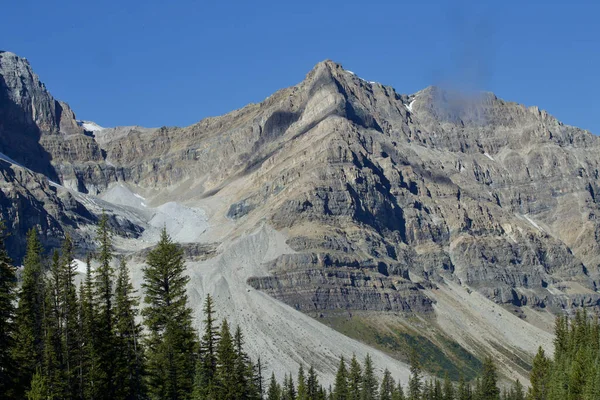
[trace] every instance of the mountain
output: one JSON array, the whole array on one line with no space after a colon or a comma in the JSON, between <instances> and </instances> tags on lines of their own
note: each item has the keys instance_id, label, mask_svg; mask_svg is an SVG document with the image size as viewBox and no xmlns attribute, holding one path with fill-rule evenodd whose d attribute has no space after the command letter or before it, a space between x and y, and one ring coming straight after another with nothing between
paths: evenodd
<instances>
[{"instance_id":1,"label":"mountain","mask_svg":"<svg viewBox=\"0 0 600 400\"><path fill-rule=\"evenodd\" d=\"M279 374L295 369L298 362L311 363L331 380L339 355L374 353L374 364L391 368L396 376L407 376L405 361L409 346L418 346L431 373L447 370L456 378L459 370L474 376L485 353L499 358L504 376L524 378L538 345L551 352L553 315L580 307L599 308L600 260L598 208L600 141L589 132L563 124L544 111L503 100L490 93L467 94L431 87L410 95L399 94L391 87L363 80L332 61L319 62L300 84L277 92L261 102L187 127L142 128L138 126L109 128L78 120L67 104L54 100L24 59L6 51L0 54L0 150L9 161L0 161L0 213L16 233L9 244L15 258L22 256L24 231L37 225L47 246L56 246L66 232L73 236L82 253L93 247L93 226L103 209L111 218L118 249L128 255L138 285L143 258L164 225L186 251L191 279L189 291L198 319L204 294L213 293L222 316L245 326L251 353L260 356Z\"/></svg>"}]
</instances>

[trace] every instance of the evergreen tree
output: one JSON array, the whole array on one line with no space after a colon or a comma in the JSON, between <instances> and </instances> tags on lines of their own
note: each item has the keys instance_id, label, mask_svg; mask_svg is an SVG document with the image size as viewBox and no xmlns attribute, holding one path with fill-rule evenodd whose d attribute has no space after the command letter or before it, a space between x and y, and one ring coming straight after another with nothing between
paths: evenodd
<instances>
[{"instance_id":1,"label":"evergreen tree","mask_svg":"<svg viewBox=\"0 0 600 400\"><path fill-rule=\"evenodd\" d=\"M530 374L530 381L531 385L529 389L528 398L531 400L546 400L548 395L549 390L548 390L550 374L550 360L546 357L543 349L539 347L538 351L533 360L532 367Z\"/></svg>"},{"instance_id":2,"label":"evergreen tree","mask_svg":"<svg viewBox=\"0 0 600 400\"><path fill-rule=\"evenodd\" d=\"M385 368L381 384L380 395L380 400L393 400L394 391L396 390L394 380L389 370Z\"/></svg>"},{"instance_id":3,"label":"evergreen tree","mask_svg":"<svg viewBox=\"0 0 600 400\"><path fill-rule=\"evenodd\" d=\"M47 391L45 379L41 372L39 368L38 368L32 377L31 381L29 385L29 389L27 391L26 396L28 400L43 400L47 399Z\"/></svg>"},{"instance_id":4,"label":"evergreen tree","mask_svg":"<svg viewBox=\"0 0 600 400\"><path fill-rule=\"evenodd\" d=\"M309 400L315 400L319 398L320 391L320 387L316 373L313 366L310 366L308 373L307 383L307 387L308 395Z\"/></svg>"},{"instance_id":5,"label":"evergreen tree","mask_svg":"<svg viewBox=\"0 0 600 400\"><path fill-rule=\"evenodd\" d=\"M305 375L304 373L304 369L302 365L299 366L298 377L298 381L297 400L307 400L309 399L308 388Z\"/></svg>"},{"instance_id":6,"label":"evergreen tree","mask_svg":"<svg viewBox=\"0 0 600 400\"><path fill-rule=\"evenodd\" d=\"M116 332L116 345L117 353L115 376L116 398L129 400L140 399L144 398L144 391L142 379L143 375L143 350L141 344L142 327L136 320L138 313L139 300L135 296L135 291L129 277L129 272L125 260L121 257L118 271L115 292L115 319L114 324Z\"/></svg>"},{"instance_id":7,"label":"evergreen tree","mask_svg":"<svg viewBox=\"0 0 600 400\"><path fill-rule=\"evenodd\" d=\"M355 355L353 354L350 364L348 379L348 396L349 400L358 400L361 398L363 381L362 368Z\"/></svg>"},{"instance_id":8,"label":"evergreen tree","mask_svg":"<svg viewBox=\"0 0 600 400\"><path fill-rule=\"evenodd\" d=\"M142 285L145 291L144 301L148 305L142 312L149 334L147 342L147 359L148 389L151 399L177 400L190 398L193 389L196 346L195 333L192 327L192 315L187 303L186 283L190 280L185 274L185 268L182 249L171 240L164 227L159 242L155 248L149 252L147 259L148 266L143 269L144 281Z\"/></svg>"},{"instance_id":9,"label":"evergreen tree","mask_svg":"<svg viewBox=\"0 0 600 400\"><path fill-rule=\"evenodd\" d=\"M43 362L43 328L42 324L43 316L44 290L44 271L42 259L43 249L38 237L36 229L32 228L27 235L27 246L22 277L22 283L18 298L19 298L15 321L16 335L14 353L13 357L18 368L18 375L16 383L17 388L16 393L17 397L24 397L24 392L29 386L35 372L42 368Z\"/></svg>"},{"instance_id":10,"label":"evergreen tree","mask_svg":"<svg viewBox=\"0 0 600 400\"><path fill-rule=\"evenodd\" d=\"M243 335L240 327L238 325L234 336L235 360L235 371L234 375L235 391L235 399L255 399L259 397L257 388L254 384L254 367L248 356L243 349L244 343Z\"/></svg>"},{"instance_id":11,"label":"evergreen tree","mask_svg":"<svg viewBox=\"0 0 600 400\"><path fill-rule=\"evenodd\" d=\"M274 373L273 373L271 377L271 378L267 394L267 400L281 400L281 389L277 381L276 381Z\"/></svg>"},{"instance_id":12,"label":"evergreen tree","mask_svg":"<svg viewBox=\"0 0 600 400\"><path fill-rule=\"evenodd\" d=\"M86 274L85 279L80 288L80 332L81 341L80 364L80 380L82 396L84 399L95 400L101 397L99 393L100 388L98 384L103 374L99 367L99 357L98 352L100 347L97 342L98 338L96 329L98 323L94 298L94 286L91 266L92 258L89 254L86 258Z\"/></svg>"},{"instance_id":13,"label":"evergreen tree","mask_svg":"<svg viewBox=\"0 0 600 400\"><path fill-rule=\"evenodd\" d=\"M520 382L519 380L515 380L515 381L511 389L511 400L525 400L525 395L523 386Z\"/></svg>"},{"instance_id":14,"label":"evergreen tree","mask_svg":"<svg viewBox=\"0 0 600 400\"><path fill-rule=\"evenodd\" d=\"M481 400L499 400L500 395L500 391L497 385L497 374L495 365L492 358L488 356L484 361L482 369L481 387L479 392Z\"/></svg>"},{"instance_id":15,"label":"evergreen tree","mask_svg":"<svg viewBox=\"0 0 600 400\"><path fill-rule=\"evenodd\" d=\"M392 400L405 400L404 390L400 381L399 380L397 387L394 392L392 398Z\"/></svg>"},{"instance_id":16,"label":"evergreen tree","mask_svg":"<svg viewBox=\"0 0 600 400\"><path fill-rule=\"evenodd\" d=\"M454 387L449 378L448 374L445 375L445 376L443 388L443 400L455 400L455 392Z\"/></svg>"},{"instance_id":17,"label":"evergreen tree","mask_svg":"<svg viewBox=\"0 0 600 400\"><path fill-rule=\"evenodd\" d=\"M378 384L377 379L375 375L371 357L368 353L364 362L364 370L362 383L361 398L363 400L373 400L377 399L378 395Z\"/></svg>"},{"instance_id":18,"label":"evergreen tree","mask_svg":"<svg viewBox=\"0 0 600 400\"><path fill-rule=\"evenodd\" d=\"M348 389L348 375L345 363L343 356L341 356L340 363L336 375L334 388L332 393L333 397L333 400L348 400L349 396Z\"/></svg>"},{"instance_id":19,"label":"evergreen tree","mask_svg":"<svg viewBox=\"0 0 600 400\"><path fill-rule=\"evenodd\" d=\"M217 362L216 349L218 341L218 336L217 329L215 322L213 307L213 301L211 296L207 295L204 306L204 332L199 345L199 356L197 361L196 374L194 388L194 399L199 400L216 398L216 378Z\"/></svg>"},{"instance_id":20,"label":"evergreen tree","mask_svg":"<svg viewBox=\"0 0 600 400\"><path fill-rule=\"evenodd\" d=\"M79 373L78 369L79 361L79 353L80 347L78 339L79 333L79 308L75 284L76 267L73 261L73 244L68 234L62 244L62 254L60 260L60 297L59 301L60 307L60 313L62 317L62 348L63 352L62 359L65 378L66 376L66 395L65 399L73 399L80 393L79 388Z\"/></svg>"},{"instance_id":21,"label":"evergreen tree","mask_svg":"<svg viewBox=\"0 0 600 400\"><path fill-rule=\"evenodd\" d=\"M61 275L62 271L59 253L55 250L53 253L49 276L46 282L45 299L43 313L44 343L44 364L43 373L46 385L47 393L47 397L51 399L62 399L67 398L67 381L64 369L63 356L63 338L62 309L60 300L61 286Z\"/></svg>"},{"instance_id":22,"label":"evergreen tree","mask_svg":"<svg viewBox=\"0 0 600 400\"><path fill-rule=\"evenodd\" d=\"M296 393L294 383L291 374L288 377L287 373L284 379L284 384L282 392L282 400L295 400L296 396Z\"/></svg>"},{"instance_id":23,"label":"evergreen tree","mask_svg":"<svg viewBox=\"0 0 600 400\"><path fill-rule=\"evenodd\" d=\"M408 400L421 400L422 379L422 375L420 363L417 355L415 350L413 349L411 353L410 360L410 369L411 373L408 384L408 394L407 396Z\"/></svg>"},{"instance_id":24,"label":"evergreen tree","mask_svg":"<svg viewBox=\"0 0 600 400\"><path fill-rule=\"evenodd\" d=\"M235 399L236 395L236 354L233 339L230 332L227 320L223 320L221 325L220 338L216 351L217 357L217 366L218 394L217 399Z\"/></svg>"},{"instance_id":25,"label":"evergreen tree","mask_svg":"<svg viewBox=\"0 0 600 400\"><path fill-rule=\"evenodd\" d=\"M113 256L112 234L108 222L108 216L104 213L100 219L97 230L98 250L97 260L99 264L94 273L94 297L96 317L94 333L96 337L94 341L96 360L95 378L96 392L98 399L114 399L116 392L115 380L116 358L116 347L114 331L113 291L114 269L111 264Z\"/></svg>"},{"instance_id":26,"label":"evergreen tree","mask_svg":"<svg viewBox=\"0 0 600 400\"><path fill-rule=\"evenodd\" d=\"M467 384L464 379L464 377L461 373L459 380L456 396L457 400L472 400L470 385Z\"/></svg>"},{"instance_id":27,"label":"evergreen tree","mask_svg":"<svg viewBox=\"0 0 600 400\"><path fill-rule=\"evenodd\" d=\"M16 366L12 355L15 337L15 326L14 322L15 314L15 303L17 299L16 285L17 281L16 274L16 270L6 250L5 245L6 236L4 222L0 220L0 393L4 393L7 398L11 398L15 394L13 390L14 388Z\"/></svg>"}]
</instances>

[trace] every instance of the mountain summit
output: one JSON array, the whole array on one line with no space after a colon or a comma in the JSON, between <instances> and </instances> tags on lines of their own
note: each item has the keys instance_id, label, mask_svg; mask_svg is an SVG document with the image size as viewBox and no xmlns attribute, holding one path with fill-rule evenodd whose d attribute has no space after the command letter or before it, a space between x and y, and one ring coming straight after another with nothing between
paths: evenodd
<instances>
[{"instance_id":1,"label":"mountain summit","mask_svg":"<svg viewBox=\"0 0 600 400\"><path fill-rule=\"evenodd\" d=\"M245 321L255 353L265 355L274 370L286 371L297 362L313 363L323 374L332 374L334 355L374 352L377 363L407 374L403 365L365 345L371 345L401 360L407 356L402 346L415 340L454 369L477 369L472 360L489 352L503 360L504 373L523 377L538 345L550 350L553 312L599 306L600 260L598 206L600 141L587 131L564 125L544 111L502 100L490 93L469 95L432 86L412 95L398 94L392 87L364 80L329 60L317 64L298 85L278 91L262 102L182 128L115 128L95 130L78 123L68 105L53 99L25 61L10 53L0 53L0 151L16 163L1 162L0 213L16 233L10 250L21 257L24 232L35 225L47 245L55 246L66 231L76 238L81 251L90 246L91 227L103 210L109 214L122 252L129 256L135 275L143 253L156 242L157 231L164 225L189 255L190 291L199 311L203 294L211 293L232 322ZM329 327L364 342L352 341ZM319 356L310 349L320 344Z\"/></svg>"}]
</instances>

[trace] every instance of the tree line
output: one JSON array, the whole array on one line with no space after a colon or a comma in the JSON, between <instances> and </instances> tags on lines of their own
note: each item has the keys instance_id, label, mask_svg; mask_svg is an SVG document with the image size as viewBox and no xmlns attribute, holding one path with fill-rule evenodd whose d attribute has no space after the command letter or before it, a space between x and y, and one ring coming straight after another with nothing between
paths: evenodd
<instances>
[{"instance_id":1,"label":"tree line","mask_svg":"<svg viewBox=\"0 0 600 400\"><path fill-rule=\"evenodd\" d=\"M16 271L4 246L6 236L0 226L0 395L1 399L58 400L150 399L185 400L498 400L600 400L600 324L581 311L572 321L563 316L557 319L554 359L547 357L541 348L533 361L530 388L526 391L518 380L501 391L493 358L486 357L480 376L474 382L426 379L414 351L411 357L410 378L404 387L386 368L380 382L369 355L360 363L355 356L348 360L341 358L333 385L326 388L320 384L314 368L300 366L295 379L290 372L281 383L273 375L264 380L261 360L252 361L244 349L244 337L241 327L232 328L226 320L217 322L212 297L205 297L202 332L195 331L186 291L188 279L182 250L163 229L158 244L148 253L143 271L143 307L130 279L126 261L115 255L107 216L102 215L97 230L97 254L87 256L85 279L77 286L73 243L67 235L60 249L47 258L34 228L28 234L20 287L17 283ZM92 270L92 257L97 263Z\"/></svg>"}]
</instances>

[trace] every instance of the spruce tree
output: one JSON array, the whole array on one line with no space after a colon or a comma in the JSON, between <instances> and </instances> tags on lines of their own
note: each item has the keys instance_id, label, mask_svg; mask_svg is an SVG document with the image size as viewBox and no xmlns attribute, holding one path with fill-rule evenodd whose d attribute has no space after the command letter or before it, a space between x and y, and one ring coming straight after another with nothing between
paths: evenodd
<instances>
[{"instance_id":1,"label":"spruce tree","mask_svg":"<svg viewBox=\"0 0 600 400\"><path fill-rule=\"evenodd\" d=\"M236 379L235 375L236 371L236 354L234 345L227 320L223 320L221 325L220 338L217 348L217 368L218 390L218 399L234 399L236 392Z\"/></svg>"},{"instance_id":2,"label":"spruce tree","mask_svg":"<svg viewBox=\"0 0 600 400\"><path fill-rule=\"evenodd\" d=\"M365 358L364 364L364 368L362 384L361 397L362 400L373 400L377 399L378 395L378 383L375 374L373 365L372 360L368 353Z\"/></svg>"},{"instance_id":3,"label":"spruce tree","mask_svg":"<svg viewBox=\"0 0 600 400\"><path fill-rule=\"evenodd\" d=\"M16 271L5 247L5 242L6 238L4 222L0 220L0 393L4 393L7 398L12 398L15 394L13 391L15 379L16 366L13 357L13 350L15 335L15 326L14 322L15 314L15 303L17 299L16 284L17 284Z\"/></svg>"},{"instance_id":4,"label":"spruce tree","mask_svg":"<svg viewBox=\"0 0 600 400\"><path fill-rule=\"evenodd\" d=\"M459 381L456 396L457 400L472 400L471 391L469 384L464 380L464 376L461 374L459 378Z\"/></svg>"},{"instance_id":5,"label":"spruce tree","mask_svg":"<svg viewBox=\"0 0 600 400\"><path fill-rule=\"evenodd\" d=\"M500 395L500 391L497 385L497 374L495 365L492 358L488 356L485 359L483 364L482 371L481 385L479 393L482 400L499 400Z\"/></svg>"},{"instance_id":6,"label":"spruce tree","mask_svg":"<svg viewBox=\"0 0 600 400\"><path fill-rule=\"evenodd\" d=\"M118 269L115 293L115 320L114 324L116 333L116 355L117 355L115 376L116 398L121 399L144 399L144 389L142 380L143 374L143 364L144 358L141 342L142 328L136 320L138 313L139 300L135 295L135 291L129 277L129 272L125 260L121 257Z\"/></svg>"},{"instance_id":7,"label":"spruce tree","mask_svg":"<svg viewBox=\"0 0 600 400\"><path fill-rule=\"evenodd\" d=\"M447 373L445 376L443 388L443 400L455 400L455 392L454 387Z\"/></svg>"},{"instance_id":8,"label":"spruce tree","mask_svg":"<svg viewBox=\"0 0 600 400\"><path fill-rule=\"evenodd\" d=\"M389 370L385 368L381 384L380 393L380 400L393 400L394 392L396 389L394 380Z\"/></svg>"},{"instance_id":9,"label":"spruce tree","mask_svg":"<svg viewBox=\"0 0 600 400\"><path fill-rule=\"evenodd\" d=\"M79 341L79 306L76 291L75 283L76 267L73 261L73 244L68 234L62 244L62 253L60 259L60 306L62 318L62 346L63 354L62 358L63 362L64 374L66 378L66 399L71 399L76 398L79 393L79 352L80 348Z\"/></svg>"},{"instance_id":10,"label":"spruce tree","mask_svg":"<svg viewBox=\"0 0 600 400\"><path fill-rule=\"evenodd\" d=\"M204 306L204 331L199 344L199 356L197 361L195 382L194 387L194 400L213 399L216 395L216 376L217 362L216 349L218 342L218 329L215 322L212 297L207 295Z\"/></svg>"},{"instance_id":11,"label":"spruce tree","mask_svg":"<svg viewBox=\"0 0 600 400\"><path fill-rule=\"evenodd\" d=\"M297 399L300 400L308 400L309 396L308 392L308 388L305 375L303 366L301 364L299 367L297 382L298 381L297 395Z\"/></svg>"},{"instance_id":12,"label":"spruce tree","mask_svg":"<svg viewBox=\"0 0 600 400\"><path fill-rule=\"evenodd\" d=\"M357 359L354 353L350 363L348 378L348 396L349 400L360 400L362 393L363 379L362 370L361 366Z\"/></svg>"},{"instance_id":13,"label":"spruce tree","mask_svg":"<svg viewBox=\"0 0 600 400\"><path fill-rule=\"evenodd\" d=\"M96 360L97 361L95 377L96 393L99 399L113 399L116 394L115 378L116 360L116 351L114 329L113 293L114 269L111 264L113 253L112 234L108 222L107 214L102 214L97 229L98 252L97 256L98 266L94 272L94 299L96 316L94 322L96 339L94 339Z\"/></svg>"},{"instance_id":14,"label":"spruce tree","mask_svg":"<svg viewBox=\"0 0 600 400\"><path fill-rule=\"evenodd\" d=\"M19 293L19 300L15 318L16 336L13 357L18 368L17 389L17 396L22 397L32 381L33 375L43 366L43 326L44 280L44 269L42 259L43 249L38 237L36 229L32 228L27 235L27 247L22 275L22 284Z\"/></svg>"},{"instance_id":15,"label":"spruce tree","mask_svg":"<svg viewBox=\"0 0 600 400\"><path fill-rule=\"evenodd\" d=\"M343 355L340 360L340 361L335 380L335 383L332 394L333 396L333 400L348 400L349 396L348 383L348 375Z\"/></svg>"},{"instance_id":16,"label":"spruce tree","mask_svg":"<svg viewBox=\"0 0 600 400\"><path fill-rule=\"evenodd\" d=\"M99 356L98 352L100 347L98 343L97 329L98 325L97 308L94 301L94 285L91 266L92 258L89 254L86 258L86 275L81 287L80 304L80 332L81 342L80 365L80 378L82 397L86 399L93 400L101 398L99 391L100 389L99 382L103 374L99 367Z\"/></svg>"},{"instance_id":17,"label":"spruce tree","mask_svg":"<svg viewBox=\"0 0 600 400\"><path fill-rule=\"evenodd\" d=\"M267 400L281 400L281 389L277 381L276 381L274 373L272 373L269 386L267 393Z\"/></svg>"},{"instance_id":18,"label":"spruce tree","mask_svg":"<svg viewBox=\"0 0 600 400\"><path fill-rule=\"evenodd\" d=\"M51 262L50 273L46 282L45 299L43 313L44 343L44 362L43 375L45 380L48 398L53 399L60 399L67 398L67 380L63 360L63 321L61 301L61 282L62 268L59 253L55 249Z\"/></svg>"},{"instance_id":19,"label":"spruce tree","mask_svg":"<svg viewBox=\"0 0 600 400\"><path fill-rule=\"evenodd\" d=\"M531 385L529 389L528 398L531 400L546 400L549 392L548 388L550 376L550 360L546 357L543 349L540 346L537 353L532 362L532 369L530 373L530 381Z\"/></svg>"},{"instance_id":20,"label":"spruce tree","mask_svg":"<svg viewBox=\"0 0 600 400\"><path fill-rule=\"evenodd\" d=\"M307 384L308 398L311 400L316 400L319 396L320 388L319 381L313 366L311 365L309 368L307 380Z\"/></svg>"},{"instance_id":21,"label":"spruce tree","mask_svg":"<svg viewBox=\"0 0 600 400\"><path fill-rule=\"evenodd\" d=\"M410 371L411 373L408 384L407 400L421 400L422 379L422 375L421 368L416 351L414 349L411 351L410 362Z\"/></svg>"},{"instance_id":22,"label":"spruce tree","mask_svg":"<svg viewBox=\"0 0 600 400\"><path fill-rule=\"evenodd\" d=\"M144 281L142 285L145 292L144 301L147 306L141 311L149 333L147 341L147 357L148 391L151 399L177 400L190 398L193 390L195 361L197 351L196 334L192 326L192 314L187 302L186 286L190 278L186 276L182 249L172 241L164 227L159 242L146 258L147 266L143 270Z\"/></svg>"},{"instance_id":23,"label":"spruce tree","mask_svg":"<svg viewBox=\"0 0 600 400\"><path fill-rule=\"evenodd\" d=\"M38 367L38 369L33 375L30 383L29 388L26 393L27 400L44 400L48 399L48 397L45 378Z\"/></svg>"},{"instance_id":24,"label":"spruce tree","mask_svg":"<svg viewBox=\"0 0 600 400\"><path fill-rule=\"evenodd\" d=\"M405 396L403 387L401 382L399 381L398 380L398 384L392 396L392 399L395 400L405 400Z\"/></svg>"}]
</instances>

